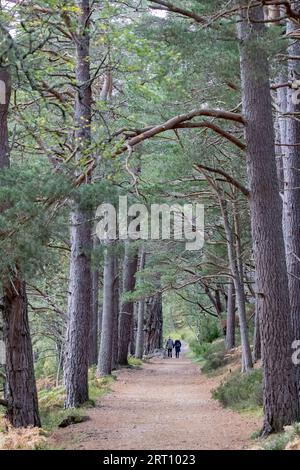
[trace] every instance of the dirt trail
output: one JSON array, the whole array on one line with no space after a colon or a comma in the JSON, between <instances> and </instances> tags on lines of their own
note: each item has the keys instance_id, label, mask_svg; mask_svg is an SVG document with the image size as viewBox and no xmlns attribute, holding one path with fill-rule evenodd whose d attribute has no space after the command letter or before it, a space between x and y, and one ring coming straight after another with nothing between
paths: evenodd
<instances>
[{"instance_id":1,"label":"dirt trail","mask_svg":"<svg viewBox=\"0 0 300 470\"><path fill-rule=\"evenodd\" d=\"M89 412L90 420L85 422L56 432L52 440L52 445L71 449L128 450L132 449L161 450L174 449L178 450L215 449L241 449L251 444L249 437L259 426L259 420L224 409L211 397L211 391L219 382L220 378L209 378L199 373L199 367L184 355L181 359L154 359L138 370L126 369L118 373L118 380L113 386L113 392L102 399L100 405Z\"/></svg>"}]
</instances>

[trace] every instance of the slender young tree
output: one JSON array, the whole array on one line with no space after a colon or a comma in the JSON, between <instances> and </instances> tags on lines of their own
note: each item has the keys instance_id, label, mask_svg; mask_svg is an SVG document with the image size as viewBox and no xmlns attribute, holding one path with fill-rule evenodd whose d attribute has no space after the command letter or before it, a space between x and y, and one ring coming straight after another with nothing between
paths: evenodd
<instances>
[{"instance_id":1,"label":"slender young tree","mask_svg":"<svg viewBox=\"0 0 300 470\"><path fill-rule=\"evenodd\" d=\"M234 285L233 281L230 281L228 288L227 312L226 323L226 339L225 341L226 345L226 349L230 350L231 349L235 347L235 294Z\"/></svg>"}]
</instances>

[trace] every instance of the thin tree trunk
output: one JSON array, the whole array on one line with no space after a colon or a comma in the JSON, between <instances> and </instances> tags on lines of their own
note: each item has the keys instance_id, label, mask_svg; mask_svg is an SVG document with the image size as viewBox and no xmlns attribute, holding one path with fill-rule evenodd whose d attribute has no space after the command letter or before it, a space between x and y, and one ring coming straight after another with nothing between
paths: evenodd
<instances>
[{"instance_id":1,"label":"thin tree trunk","mask_svg":"<svg viewBox=\"0 0 300 470\"><path fill-rule=\"evenodd\" d=\"M239 261L237 255L233 233L232 229L229 222L226 202L219 193L218 196L223 219L226 236L227 245L230 268L232 273L234 286L236 297L237 308L239 317L239 322L241 338L242 354L242 370L246 372L253 368L251 349L249 339L246 313L245 298L245 293L243 280L241 277L242 273L240 272L241 266L239 266Z\"/></svg>"},{"instance_id":2,"label":"thin tree trunk","mask_svg":"<svg viewBox=\"0 0 300 470\"><path fill-rule=\"evenodd\" d=\"M295 368L292 364L291 355L292 338L287 273L285 261L285 253L281 219L282 215L276 169L273 121L267 56L263 46L263 35L265 28L263 22L263 10L260 5L249 9L240 10L240 21L237 26L239 35L243 110L246 123L245 129L247 149L247 171L251 194L250 202L253 248L257 277L257 284L262 340L262 354L264 370L264 417L263 434L282 430L283 426L299 420L299 407L297 389L295 381ZM240 1L240 5L247 6L248 2Z\"/></svg>"},{"instance_id":3,"label":"thin tree trunk","mask_svg":"<svg viewBox=\"0 0 300 470\"><path fill-rule=\"evenodd\" d=\"M98 299L99 287L99 269L95 267L92 271L92 311L90 328L89 341L89 365L97 364L98 356L98 325L99 303Z\"/></svg>"},{"instance_id":4,"label":"thin tree trunk","mask_svg":"<svg viewBox=\"0 0 300 470\"><path fill-rule=\"evenodd\" d=\"M134 305L133 301L123 300L122 302L120 315L119 328L119 342L118 361L120 365L128 365L128 351L131 333L131 329ZM126 242L125 247L125 252L123 270L123 284L122 295L133 291L135 287L135 276L137 269L137 250L131 246L130 242Z\"/></svg>"},{"instance_id":5,"label":"thin tree trunk","mask_svg":"<svg viewBox=\"0 0 300 470\"><path fill-rule=\"evenodd\" d=\"M235 347L235 295L234 284L232 281L229 283L228 290L227 315L226 328L226 349L229 350Z\"/></svg>"},{"instance_id":6,"label":"thin tree trunk","mask_svg":"<svg viewBox=\"0 0 300 470\"><path fill-rule=\"evenodd\" d=\"M135 357L141 359L142 359L144 350L144 318L145 304L145 300L141 299L138 303L137 320L137 329L136 342ZM145 266L146 254L145 249L146 248L142 247L140 253L139 269L140 277Z\"/></svg>"},{"instance_id":7,"label":"thin tree trunk","mask_svg":"<svg viewBox=\"0 0 300 470\"><path fill-rule=\"evenodd\" d=\"M89 333L91 314L91 287L92 283L91 268L91 253L92 245L90 215L88 211L82 209L79 202L74 202L71 217L71 248L67 330L65 360L65 373L66 399L65 404L66 408L79 406L88 400ZM75 144L77 148L76 159L86 158L86 152L91 142L91 94L90 71L90 43L89 34L90 4L89 0L81 0L77 2L79 8L78 19L78 28L76 36L76 76L77 90L75 104Z\"/></svg>"},{"instance_id":8,"label":"thin tree trunk","mask_svg":"<svg viewBox=\"0 0 300 470\"><path fill-rule=\"evenodd\" d=\"M118 365L118 345L119 341L118 330L119 321L120 299L120 293L119 270L119 263L118 256L115 256L115 270L114 293L114 319L113 336L113 340L112 363L112 370L116 369Z\"/></svg>"},{"instance_id":9,"label":"thin tree trunk","mask_svg":"<svg viewBox=\"0 0 300 470\"><path fill-rule=\"evenodd\" d=\"M102 318L101 339L97 371L97 375L110 375L112 370L113 339L115 320L115 310L114 287L116 274L115 270L116 266L115 259L115 243L107 242L104 256L103 295L103 307Z\"/></svg>"},{"instance_id":10,"label":"thin tree trunk","mask_svg":"<svg viewBox=\"0 0 300 470\"><path fill-rule=\"evenodd\" d=\"M257 298L256 300L255 315L254 335L253 344L253 360L256 364L257 361L261 359L261 337L260 330L259 309L259 302Z\"/></svg>"},{"instance_id":11,"label":"thin tree trunk","mask_svg":"<svg viewBox=\"0 0 300 470\"><path fill-rule=\"evenodd\" d=\"M129 354L134 357L136 345L136 337L137 319L137 315L138 305L135 301L134 303L133 314L132 318L131 329L130 341L129 348Z\"/></svg>"}]
</instances>

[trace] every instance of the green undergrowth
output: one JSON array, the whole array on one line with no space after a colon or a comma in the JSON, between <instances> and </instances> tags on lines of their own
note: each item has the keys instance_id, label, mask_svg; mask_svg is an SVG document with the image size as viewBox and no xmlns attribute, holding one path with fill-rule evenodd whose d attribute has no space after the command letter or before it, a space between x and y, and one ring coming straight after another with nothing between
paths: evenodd
<instances>
[{"instance_id":1,"label":"green undergrowth","mask_svg":"<svg viewBox=\"0 0 300 470\"><path fill-rule=\"evenodd\" d=\"M133 356L129 356L128 361L128 365L132 367L139 367L143 365L144 361L140 359L136 358Z\"/></svg>"},{"instance_id":2,"label":"green undergrowth","mask_svg":"<svg viewBox=\"0 0 300 470\"><path fill-rule=\"evenodd\" d=\"M43 429L49 432L51 432L58 427L61 422L71 415L75 421L80 422L86 414L87 410L95 405L97 401L111 391L111 386L116 379L114 375L98 378L96 377L95 368L91 368L89 372L89 401L84 404L79 408L70 410L71 409L64 409L65 391L63 386L39 390L38 394L39 400L40 415Z\"/></svg>"},{"instance_id":3,"label":"green undergrowth","mask_svg":"<svg viewBox=\"0 0 300 470\"><path fill-rule=\"evenodd\" d=\"M246 373L242 373L238 371L232 373L228 376L222 382L212 393L213 398L220 401L220 402L224 407L228 407L237 411L251 412L249 411L260 413L263 403L262 378L262 369L257 369Z\"/></svg>"},{"instance_id":4,"label":"green undergrowth","mask_svg":"<svg viewBox=\"0 0 300 470\"><path fill-rule=\"evenodd\" d=\"M208 374L214 374L220 372L223 367L231 362L231 357L227 355L225 349L224 340L220 338L212 342L206 342L200 343L195 340L190 343L190 356L193 360L199 364L203 373Z\"/></svg>"},{"instance_id":5,"label":"green undergrowth","mask_svg":"<svg viewBox=\"0 0 300 470\"><path fill-rule=\"evenodd\" d=\"M285 450L288 445L294 444L295 451L300 449L300 423L296 423L290 426L286 426L284 432L269 436L267 439L259 441L263 450ZM290 447L293 448L293 446Z\"/></svg>"}]
</instances>

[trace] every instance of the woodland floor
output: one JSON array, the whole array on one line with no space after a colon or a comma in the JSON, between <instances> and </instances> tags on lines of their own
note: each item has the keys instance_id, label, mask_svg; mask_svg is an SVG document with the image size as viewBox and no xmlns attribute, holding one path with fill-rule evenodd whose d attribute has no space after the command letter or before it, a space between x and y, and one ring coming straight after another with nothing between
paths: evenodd
<instances>
[{"instance_id":1,"label":"woodland floor","mask_svg":"<svg viewBox=\"0 0 300 470\"><path fill-rule=\"evenodd\" d=\"M99 404L88 412L90 420L55 432L51 439L51 446L67 449L136 450L140 449L151 450L162 450L173 449L180 450L213 449L217 450L228 449L242 449L253 444L250 439L251 434L261 426L259 418L224 409L211 396L211 390L219 384L221 377L210 378L200 373L199 368L185 354L179 359L153 359L138 369L124 369L118 372L118 379L113 385L112 393L103 398Z\"/></svg>"}]
</instances>

